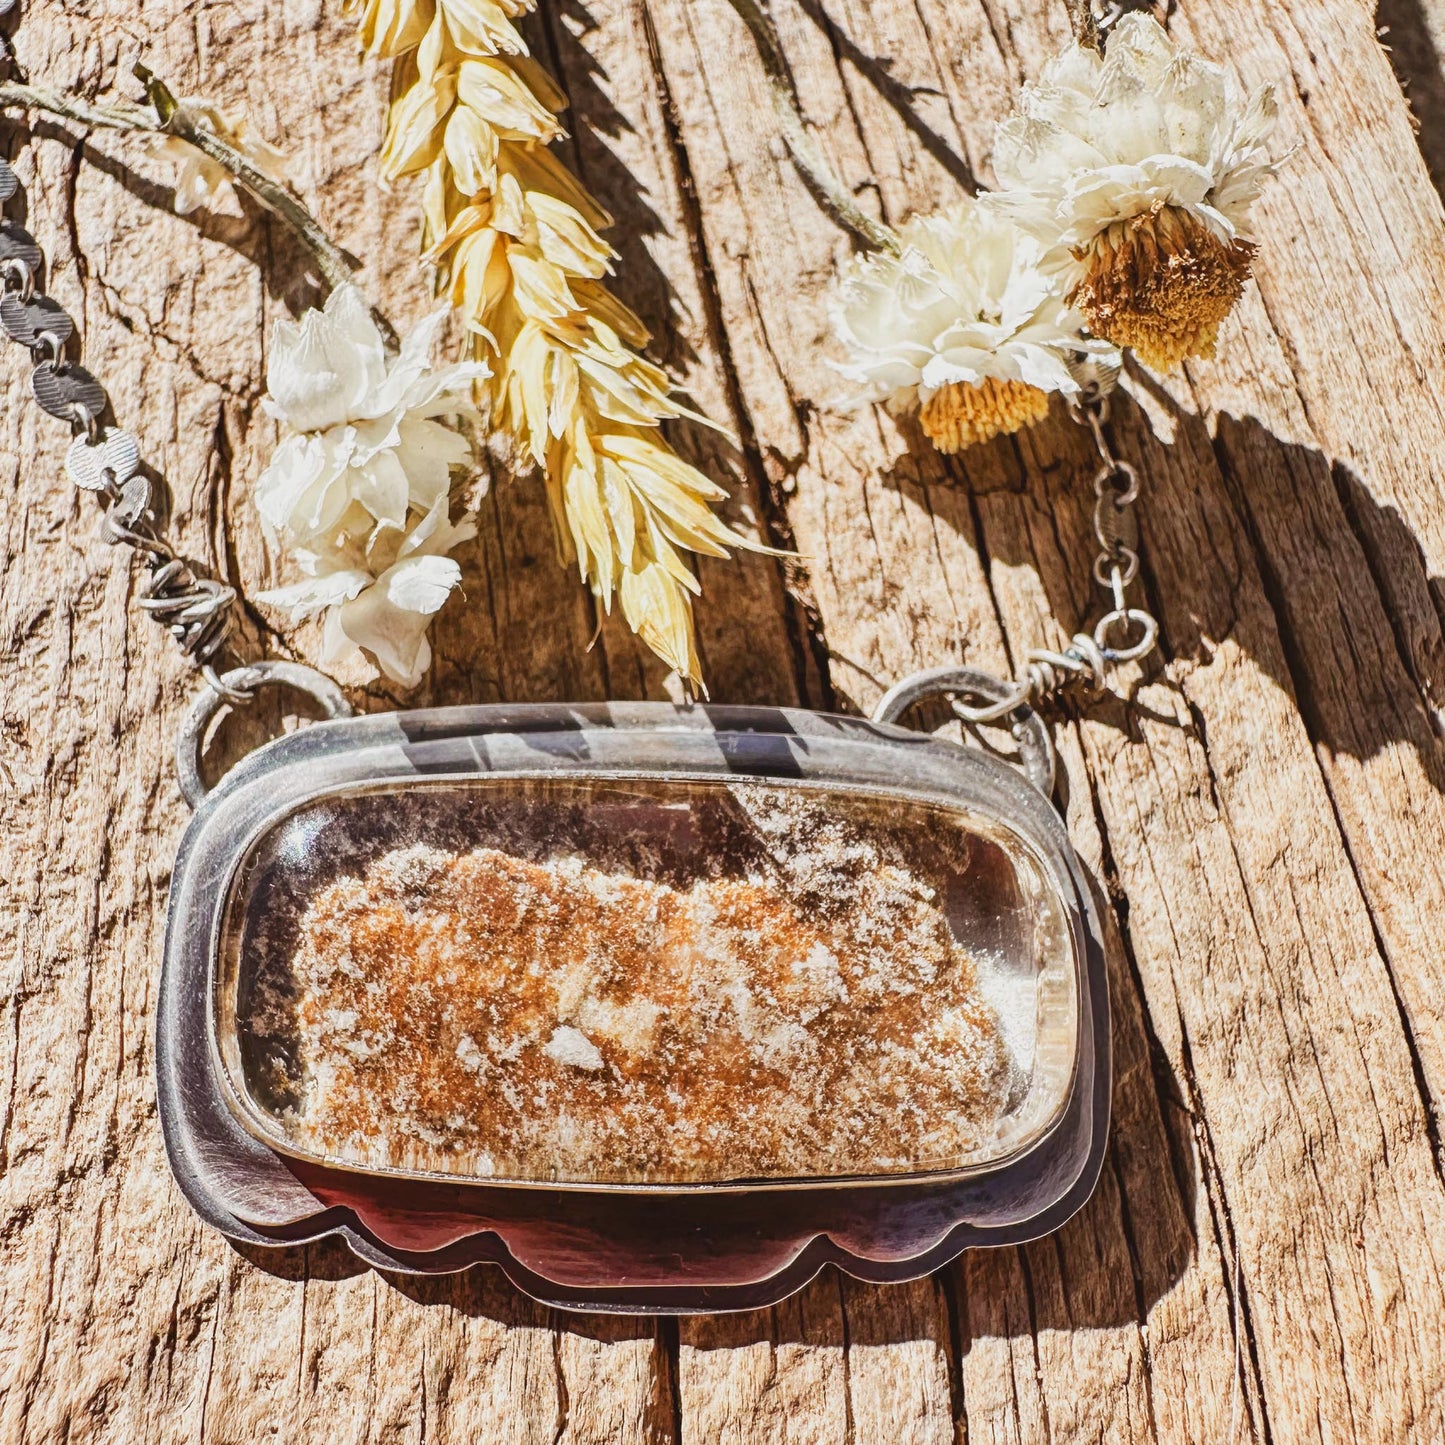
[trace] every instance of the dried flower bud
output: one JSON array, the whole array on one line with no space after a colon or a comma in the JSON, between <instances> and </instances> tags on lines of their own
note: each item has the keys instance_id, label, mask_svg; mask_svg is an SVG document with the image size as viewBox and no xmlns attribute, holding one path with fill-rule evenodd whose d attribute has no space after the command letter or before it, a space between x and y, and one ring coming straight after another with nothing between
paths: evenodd
<instances>
[{"instance_id":1,"label":"dried flower bud","mask_svg":"<svg viewBox=\"0 0 1445 1445\"><path fill-rule=\"evenodd\" d=\"M241 214L233 182L225 167L176 134L146 137L153 152L175 163L174 208L182 216L200 209ZM198 128L210 132L245 157L258 171L275 182L284 184L288 178L286 155L256 135L248 121L233 119L208 101L194 97L180 100L180 107Z\"/></svg>"}]
</instances>

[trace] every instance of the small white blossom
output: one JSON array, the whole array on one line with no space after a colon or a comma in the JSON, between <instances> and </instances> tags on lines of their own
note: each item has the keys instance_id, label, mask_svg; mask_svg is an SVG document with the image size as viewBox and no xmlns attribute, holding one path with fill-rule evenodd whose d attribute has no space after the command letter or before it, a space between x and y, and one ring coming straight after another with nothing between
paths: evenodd
<instances>
[{"instance_id":1,"label":"small white blossom","mask_svg":"<svg viewBox=\"0 0 1445 1445\"><path fill-rule=\"evenodd\" d=\"M340 287L328 299L324 311L309 311L298 324L280 320L273 331L266 409L290 430L257 484L256 503L269 533L299 565L307 580L263 594L261 600L288 609L296 621L328 609L326 655L331 662L360 647L371 653L386 676L408 687L417 684L430 662L426 626L460 580L460 568L444 553L476 533L471 520L449 521L452 473L472 460L471 445L452 423L476 421L470 385L490 373L481 362L431 368L427 359L444 311L426 318L406 337L399 355L389 359L380 333L356 287Z\"/></svg>"},{"instance_id":2,"label":"small white blossom","mask_svg":"<svg viewBox=\"0 0 1445 1445\"><path fill-rule=\"evenodd\" d=\"M448 502L444 496L409 531L390 531L370 549L354 541L342 546L295 550L293 559L307 575L301 582L260 594L260 600L288 610L295 622L328 610L322 660L329 664L345 661L362 648L371 653L386 676L406 687L416 686L430 665L431 649L426 634L429 622L461 580L460 567L444 553L477 533L470 516L454 524L447 520Z\"/></svg>"},{"instance_id":3,"label":"small white blossom","mask_svg":"<svg viewBox=\"0 0 1445 1445\"><path fill-rule=\"evenodd\" d=\"M174 208L182 216L203 208L237 215L241 214L232 178L225 168L189 142L174 134L152 138L151 145L155 153L175 163ZM256 135L246 120L234 120L205 99L191 97L180 102L182 108L198 128L208 131L241 153L261 173L278 184L286 182L288 163L285 154Z\"/></svg>"},{"instance_id":4,"label":"small white blossom","mask_svg":"<svg viewBox=\"0 0 1445 1445\"><path fill-rule=\"evenodd\" d=\"M1075 45L1046 66L1039 84L1023 89L1018 108L998 129L993 165L1002 191L1000 203L1049 247L1048 263L1061 269L1067 293L1095 331L1169 366L1186 354L1209 355L1217 326L1238 298L1254 251L1249 211L1274 168L1264 147L1277 115L1272 87L1263 87L1246 99L1223 69L1178 46L1151 15L1131 11L1112 29L1104 55Z\"/></svg>"},{"instance_id":5,"label":"small white blossom","mask_svg":"<svg viewBox=\"0 0 1445 1445\"><path fill-rule=\"evenodd\" d=\"M900 230L901 254L860 257L849 265L831 309L834 330L847 352L837 369L860 387L852 403L881 402L897 413L919 408L923 427L942 450L951 451L1038 419L1047 411L1048 393L1076 394L1080 388L1071 369L1087 356L1112 356L1114 348L1083 336L1081 319L1066 307L1058 281L1041 268L1044 246L985 198L964 200L945 212L913 219Z\"/></svg>"}]
</instances>

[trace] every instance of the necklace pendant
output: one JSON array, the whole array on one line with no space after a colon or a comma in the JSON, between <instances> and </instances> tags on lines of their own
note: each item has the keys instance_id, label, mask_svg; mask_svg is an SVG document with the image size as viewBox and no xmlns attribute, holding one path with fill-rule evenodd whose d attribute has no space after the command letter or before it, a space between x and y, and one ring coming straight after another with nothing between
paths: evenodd
<instances>
[{"instance_id":1,"label":"necklace pendant","mask_svg":"<svg viewBox=\"0 0 1445 1445\"><path fill-rule=\"evenodd\" d=\"M934 1269L969 1245L1019 1242L1056 1228L1092 1193L1106 1142L1110 1074L1106 979L1090 887L1053 807L1020 773L989 755L884 724L800 710L639 704L457 708L341 719L277 740L245 759L203 803L184 838L173 879L158 1026L159 1101L169 1157L182 1190L201 1216L233 1239L280 1246L336 1234L378 1268L440 1273L492 1260L534 1298L565 1308L670 1312L760 1307L798 1289L828 1260L869 1281L905 1280Z\"/></svg>"}]
</instances>

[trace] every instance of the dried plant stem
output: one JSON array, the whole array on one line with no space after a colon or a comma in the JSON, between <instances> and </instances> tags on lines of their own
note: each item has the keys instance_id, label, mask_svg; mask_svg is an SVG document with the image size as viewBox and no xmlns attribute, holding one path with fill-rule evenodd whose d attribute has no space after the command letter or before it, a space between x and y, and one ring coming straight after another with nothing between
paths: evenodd
<instances>
[{"instance_id":1,"label":"dried plant stem","mask_svg":"<svg viewBox=\"0 0 1445 1445\"><path fill-rule=\"evenodd\" d=\"M793 78L765 0L729 0L753 38L768 81L772 103L783 138L796 169L819 204L839 226L851 233L866 247L896 254L901 248L897 237L890 228L873 218L861 208L828 163L803 119Z\"/></svg>"},{"instance_id":2,"label":"dried plant stem","mask_svg":"<svg viewBox=\"0 0 1445 1445\"><path fill-rule=\"evenodd\" d=\"M1090 0L1064 0L1076 42L1079 46L1101 52L1103 48L1103 33Z\"/></svg>"},{"instance_id":3,"label":"dried plant stem","mask_svg":"<svg viewBox=\"0 0 1445 1445\"><path fill-rule=\"evenodd\" d=\"M42 111L98 128L156 132L160 129L154 117L146 107L126 102L103 104L91 103L72 95L41 87L13 82L0 83L0 108L21 108Z\"/></svg>"},{"instance_id":4,"label":"dried plant stem","mask_svg":"<svg viewBox=\"0 0 1445 1445\"><path fill-rule=\"evenodd\" d=\"M223 168L262 206L290 229L310 253L327 291L355 281L358 268L292 192L260 171L246 156L197 121L190 110L174 96L168 87L141 64L134 71L146 87L149 105L120 101L99 103L52 89L13 82L0 83L0 109L21 108L48 113L92 127L175 137L189 143ZM372 312L389 343L396 344L395 332L384 317Z\"/></svg>"}]
</instances>

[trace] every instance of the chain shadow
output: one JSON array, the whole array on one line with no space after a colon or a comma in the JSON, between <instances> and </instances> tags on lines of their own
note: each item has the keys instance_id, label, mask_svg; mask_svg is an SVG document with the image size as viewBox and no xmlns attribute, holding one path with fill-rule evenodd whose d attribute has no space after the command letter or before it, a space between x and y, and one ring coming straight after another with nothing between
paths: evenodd
<instances>
[{"instance_id":1,"label":"chain shadow","mask_svg":"<svg viewBox=\"0 0 1445 1445\"><path fill-rule=\"evenodd\" d=\"M1445 579L1430 575L1421 547L1397 509L1376 499L1364 477L1314 448L1281 439L1255 418L1222 414L1211 428L1206 419L1170 406L1171 443L1163 443L1139 403L1118 392L1110 426L1115 452L1140 469L1141 579L1132 591L1160 620L1159 656L1140 681L1171 687L1168 662L1209 663L1222 645L1238 649L1297 706L1313 744L1366 761L1401 743L1412 745L1433 785L1445 793L1445 639ZM1077 630L1089 630L1110 602L1093 581L1092 478L1099 465L1086 436L1057 408L1043 424L1015 438L1001 438L954 458L940 458L915 426L897 429L899 451L882 480L907 493L977 549L986 575L997 565L1027 568L1035 574L1058 632L1037 644L1056 645ZM1122 701L1090 715L1126 730L1188 715L1145 706L1137 683Z\"/></svg>"}]
</instances>

